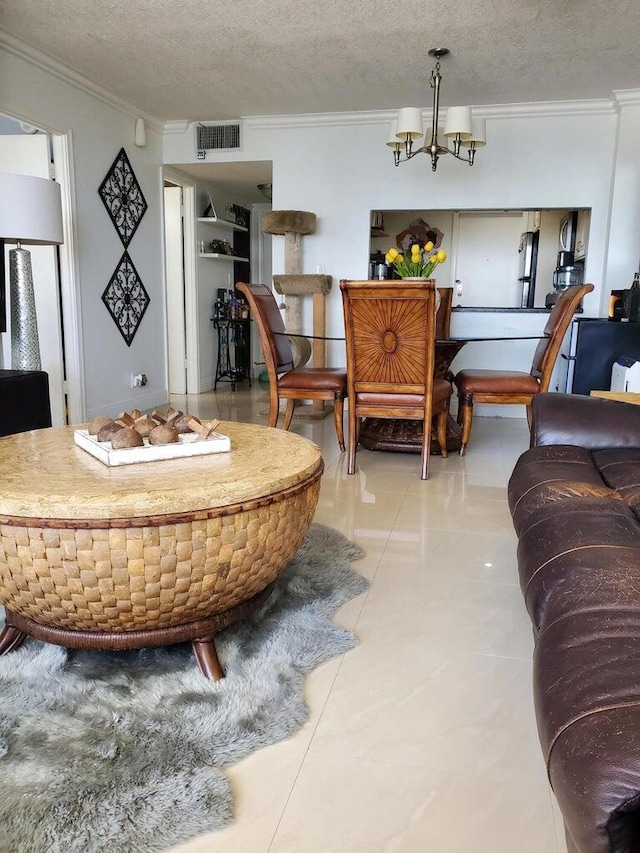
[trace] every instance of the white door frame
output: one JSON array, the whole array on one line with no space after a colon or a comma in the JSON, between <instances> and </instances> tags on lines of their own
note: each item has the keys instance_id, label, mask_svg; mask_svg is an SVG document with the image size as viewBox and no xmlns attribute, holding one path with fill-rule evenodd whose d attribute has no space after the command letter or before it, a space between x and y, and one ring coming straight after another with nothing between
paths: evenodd
<instances>
[{"instance_id":1,"label":"white door frame","mask_svg":"<svg viewBox=\"0 0 640 853\"><path fill-rule=\"evenodd\" d=\"M165 259L167 322L168 382L169 395L186 395L187 370L186 365L185 300L184 267L183 211L183 188L163 180Z\"/></svg>"},{"instance_id":2,"label":"white door frame","mask_svg":"<svg viewBox=\"0 0 640 853\"><path fill-rule=\"evenodd\" d=\"M195 181L179 171L170 167L162 166L162 177L183 188L183 216L185 311L186 354L187 382L187 394L198 394L200 390L199 385L199 342L197 316L196 236L195 217L196 186ZM163 262L165 314L165 322L168 327L167 296L167 287L165 266ZM167 377L169 376L168 359L168 346L165 355L165 368ZM166 249L163 230L163 253L166 258ZM168 341L168 328L165 328L165 341ZM163 221L164 219L164 200L163 202Z\"/></svg>"}]
</instances>

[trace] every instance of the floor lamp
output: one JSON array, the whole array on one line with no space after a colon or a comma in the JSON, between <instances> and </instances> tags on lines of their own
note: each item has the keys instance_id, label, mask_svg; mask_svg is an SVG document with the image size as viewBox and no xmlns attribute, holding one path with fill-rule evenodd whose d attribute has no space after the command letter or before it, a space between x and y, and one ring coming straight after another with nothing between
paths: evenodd
<instances>
[{"instance_id":1,"label":"floor lamp","mask_svg":"<svg viewBox=\"0 0 640 853\"><path fill-rule=\"evenodd\" d=\"M31 253L21 245L54 245L63 243L60 185L48 179L16 174L0 174L0 237L11 243L16 243L17 247L9 252L10 309L11 325L11 368L15 370L40 370L41 366L31 260Z\"/></svg>"}]
</instances>

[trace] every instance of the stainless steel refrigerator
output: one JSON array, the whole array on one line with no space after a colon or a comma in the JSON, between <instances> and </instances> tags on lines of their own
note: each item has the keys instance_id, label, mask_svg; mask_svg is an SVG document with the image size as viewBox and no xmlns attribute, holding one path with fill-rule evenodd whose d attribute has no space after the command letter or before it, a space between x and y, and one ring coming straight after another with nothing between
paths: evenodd
<instances>
[{"instance_id":1,"label":"stainless steel refrigerator","mask_svg":"<svg viewBox=\"0 0 640 853\"><path fill-rule=\"evenodd\" d=\"M521 235L519 247L519 270L518 281L522 284L521 299L521 308L530 308L534 307L539 235L539 231L528 231Z\"/></svg>"}]
</instances>

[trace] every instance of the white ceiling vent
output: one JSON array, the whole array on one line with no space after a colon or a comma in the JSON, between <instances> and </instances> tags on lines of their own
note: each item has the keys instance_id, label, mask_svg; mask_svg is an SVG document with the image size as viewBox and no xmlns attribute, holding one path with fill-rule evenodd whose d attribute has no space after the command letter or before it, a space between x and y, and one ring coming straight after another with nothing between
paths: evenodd
<instances>
[{"instance_id":1,"label":"white ceiling vent","mask_svg":"<svg viewBox=\"0 0 640 853\"><path fill-rule=\"evenodd\" d=\"M216 150L237 150L241 148L241 126L239 122L224 122L226 123L204 124L200 123L196 125L196 148L198 153L198 157L203 159L207 151Z\"/></svg>"}]
</instances>

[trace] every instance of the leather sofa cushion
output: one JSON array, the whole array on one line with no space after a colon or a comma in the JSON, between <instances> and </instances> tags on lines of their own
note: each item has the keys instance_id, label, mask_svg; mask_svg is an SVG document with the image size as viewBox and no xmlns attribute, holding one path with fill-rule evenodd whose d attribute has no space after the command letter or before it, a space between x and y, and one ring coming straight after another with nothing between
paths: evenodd
<instances>
[{"instance_id":1,"label":"leather sofa cushion","mask_svg":"<svg viewBox=\"0 0 640 853\"><path fill-rule=\"evenodd\" d=\"M597 574L602 567L610 572L618 572L618 561L622 565L632 558L640 567L640 530L636 519L626 505L621 501L607 503L590 501L591 507L580 508L576 502L558 513L537 519L522 535L518 544L518 562L520 583L526 606L536 631L565 611L565 595L569 602L584 592L589 596Z\"/></svg>"},{"instance_id":2,"label":"leather sofa cushion","mask_svg":"<svg viewBox=\"0 0 640 853\"><path fill-rule=\"evenodd\" d=\"M554 621L538 635L534 657L535 702L539 734L548 769L549 778L571 835L581 853L634 853L640 849L640 819L637 813L640 783L640 681L637 674L640 670L640 603L637 592L630 595L622 586L638 587L636 579L623 572L613 600L608 604L604 598L612 592L610 585L599 595L592 584L593 603L583 600L564 617Z\"/></svg>"},{"instance_id":3,"label":"leather sofa cushion","mask_svg":"<svg viewBox=\"0 0 640 853\"><path fill-rule=\"evenodd\" d=\"M540 386L538 380L528 373L516 371L498 371L478 369L464 369L456 374L454 382L462 394L480 393L485 394L517 393L528 394L537 394Z\"/></svg>"},{"instance_id":4,"label":"leather sofa cushion","mask_svg":"<svg viewBox=\"0 0 640 853\"><path fill-rule=\"evenodd\" d=\"M510 479L508 487L508 501L516 532L520 535L531 517L548 504L573 498L590 496L616 499L615 493L605 484L596 467L591 452L582 448L566 445L561 446L542 446L531 448L521 456Z\"/></svg>"},{"instance_id":5,"label":"leather sofa cushion","mask_svg":"<svg viewBox=\"0 0 640 853\"><path fill-rule=\"evenodd\" d=\"M640 448L635 449L625 448L618 448L614 449L594 451L592 455L595 464L604 482L613 489L621 492L633 488L640 488Z\"/></svg>"}]
</instances>

